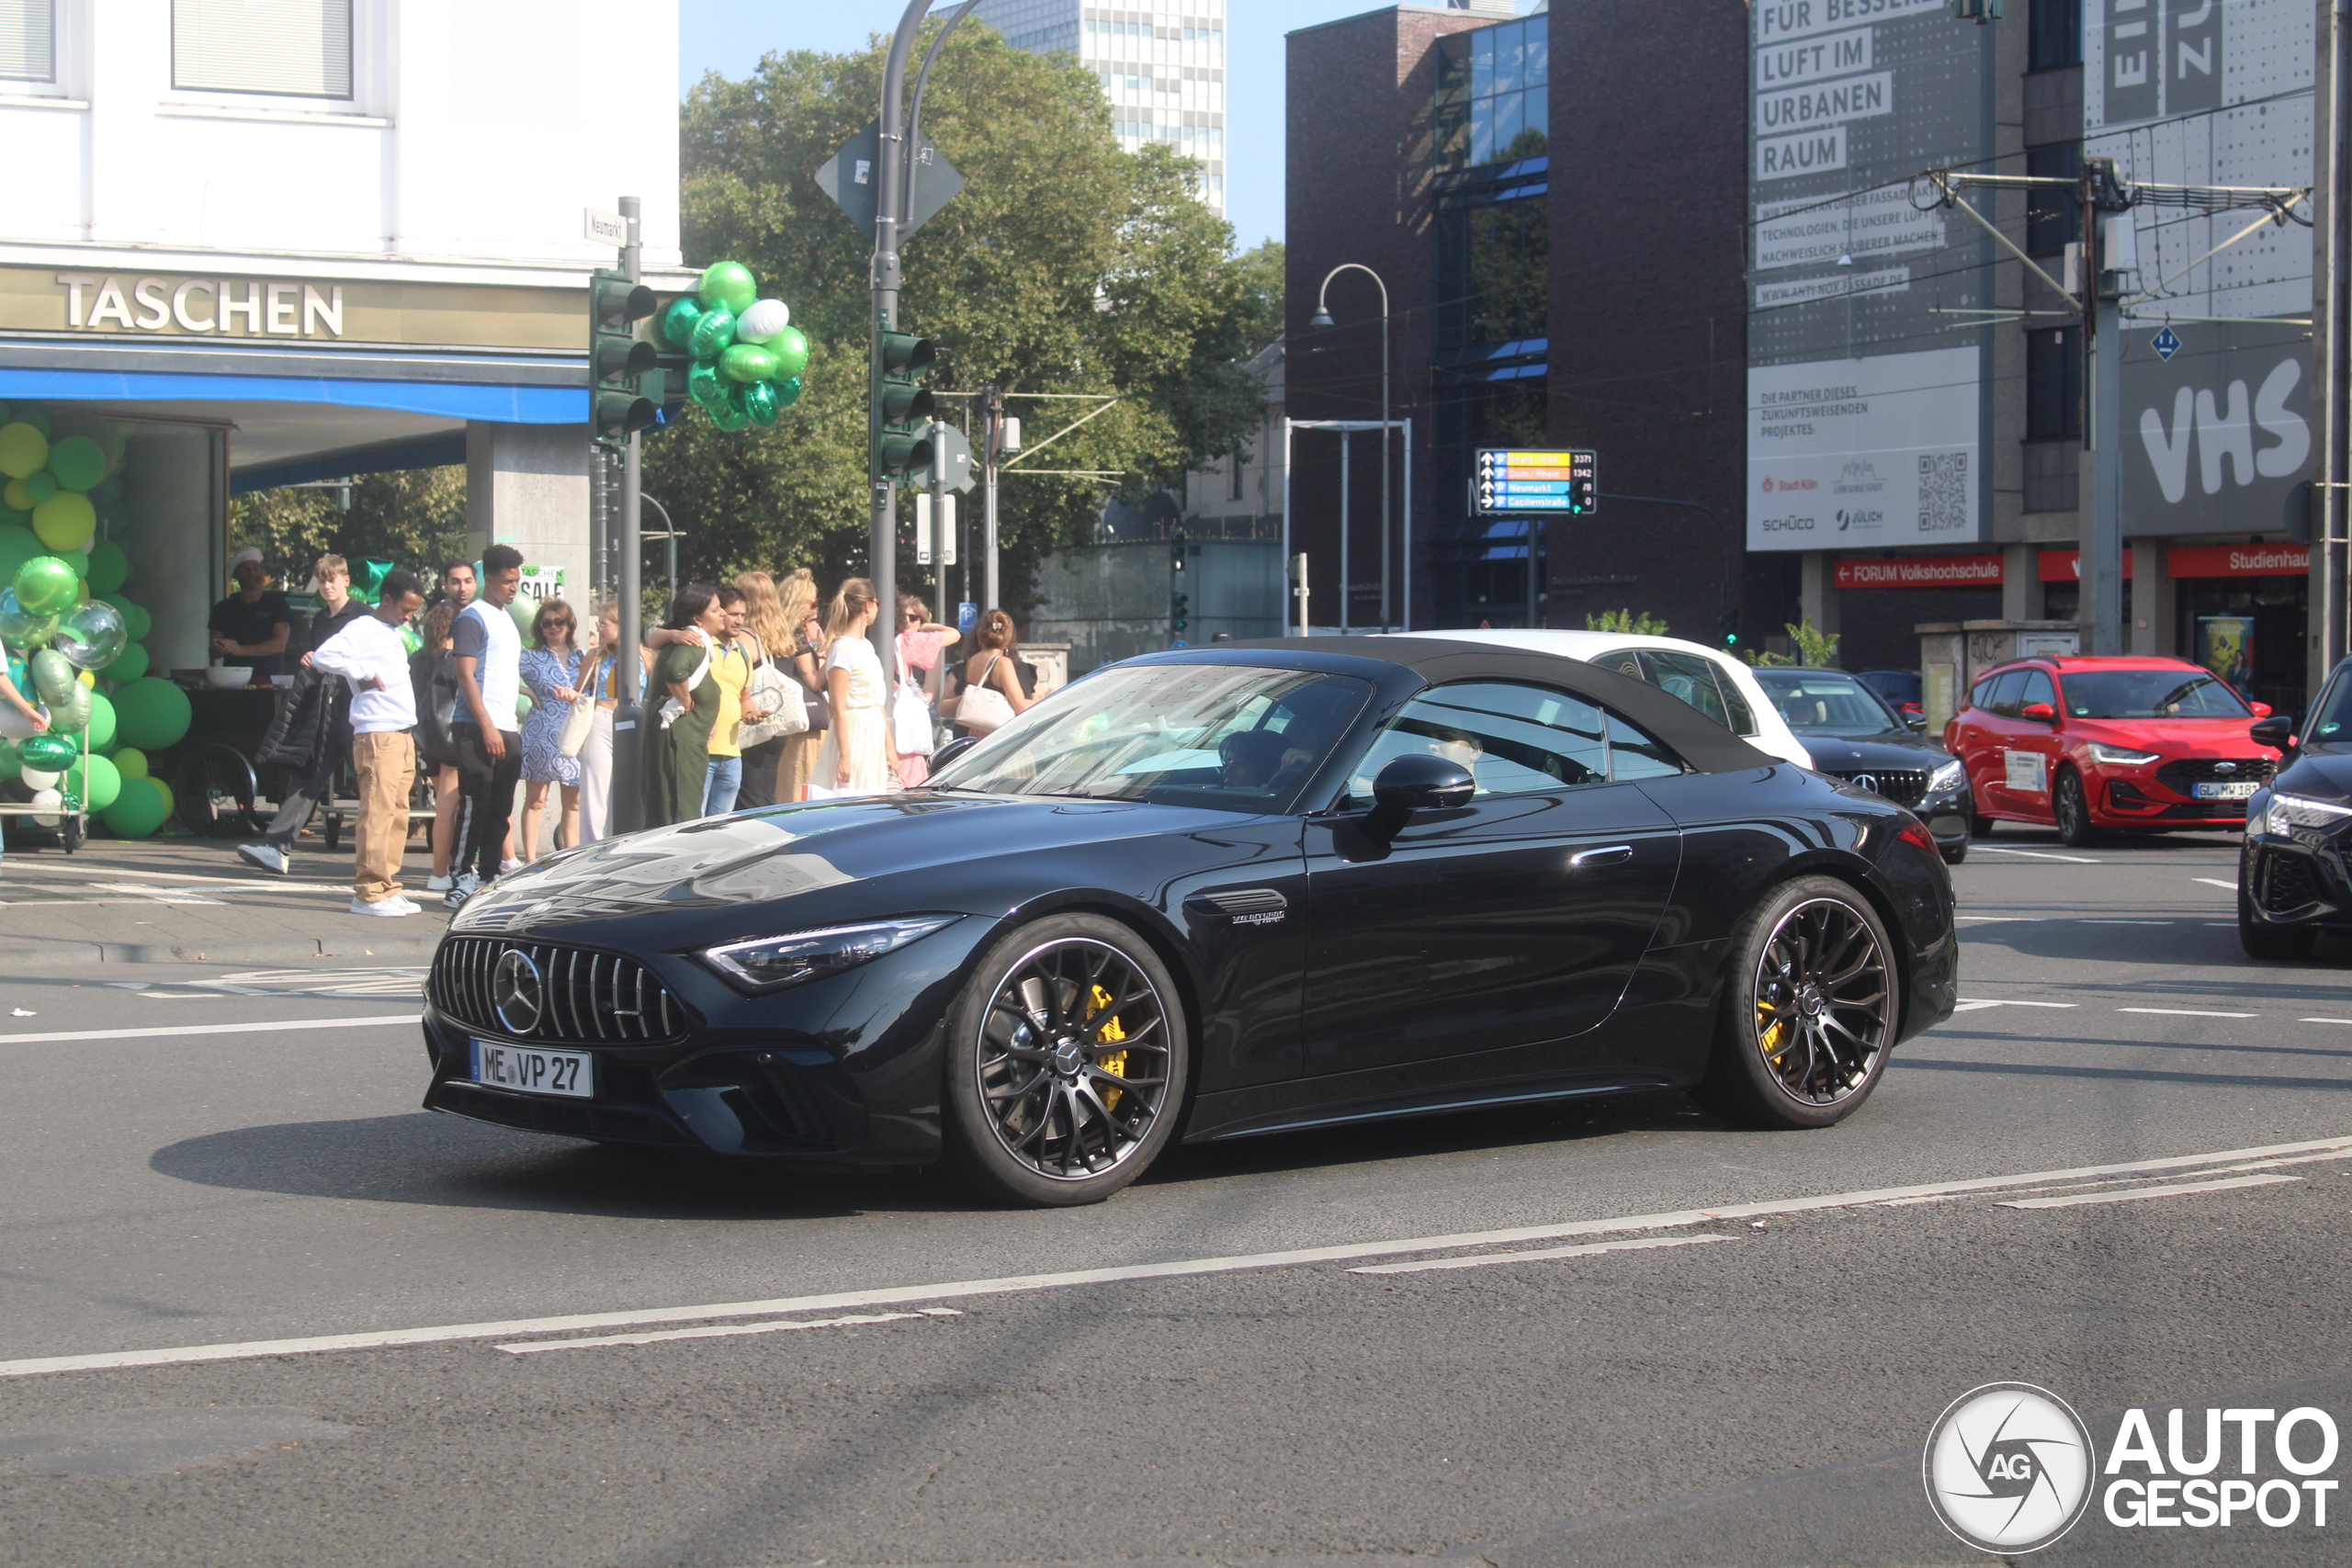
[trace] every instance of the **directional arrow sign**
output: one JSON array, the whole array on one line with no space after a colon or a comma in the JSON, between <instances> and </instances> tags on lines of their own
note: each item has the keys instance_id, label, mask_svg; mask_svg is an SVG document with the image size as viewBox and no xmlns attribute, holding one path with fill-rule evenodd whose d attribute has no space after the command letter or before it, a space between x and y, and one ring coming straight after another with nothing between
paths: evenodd
<instances>
[{"instance_id":1,"label":"directional arrow sign","mask_svg":"<svg viewBox=\"0 0 2352 1568\"><path fill-rule=\"evenodd\" d=\"M870 240L874 238L879 187L880 135L878 118L859 132L813 175L817 183ZM914 233L965 187L965 181L925 136L915 148L911 197L907 219L898 231L901 243Z\"/></svg>"},{"instance_id":2,"label":"directional arrow sign","mask_svg":"<svg viewBox=\"0 0 2352 1568\"><path fill-rule=\"evenodd\" d=\"M1549 512L1571 515L1589 515L1597 510L1597 457L1589 450L1481 449L1477 454L1477 508L1485 513Z\"/></svg>"}]
</instances>

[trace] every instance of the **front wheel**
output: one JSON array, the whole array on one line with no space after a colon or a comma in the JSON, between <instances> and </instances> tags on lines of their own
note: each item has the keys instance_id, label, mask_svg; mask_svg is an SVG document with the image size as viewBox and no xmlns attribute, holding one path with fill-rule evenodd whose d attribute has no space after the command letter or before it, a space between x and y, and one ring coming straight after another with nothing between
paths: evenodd
<instances>
[{"instance_id":1,"label":"front wheel","mask_svg":"<svg viewBox=\"0 0 2352 1568\"><path fill-rule=\"evenodd\" d=\"M2061 769L2054 782L2052 792L2053 812L2060 840L2067 847L2087 847L2096 842L2097 833L2088 809L2086 793L2079 775L2072 767Z\"/></svg>"},{"instance_id":2,"label":"front wheel","mask_svg":"<svg viewBox=\"0 0 2352 1568\"><path fill-rule=\"evenodd\" d=\"M1071 1206L1101 1201L1136 1179L1169 1142L1183 1096L1189 1055L1185 1021L1172 978L1156 953L1133 930L1111 919L1076 914L1047 918L1011 931L984 954L950 1013L944 1134L946 1163L967 1179L1001 1198L1031 1206Z\"/></svg>"},{"instance_id":3,"label":"front wheel","mask_svg":"<svg viewBox=\"0 0 2352 1568\"><path fill-rule=\"evenodd\" d=\"M1696 1098L1724 1119L1767 1128L1820 1128L1837 1123L1860 1107L1881 1077L1897 1022L1897 971L1884 926L1869 902L1849 884L1826 875L1795 879L1773 890L1744 919L1733 944L1735 966L1719 1018L1713 1056Z\"/></svg>"}]
</instances>

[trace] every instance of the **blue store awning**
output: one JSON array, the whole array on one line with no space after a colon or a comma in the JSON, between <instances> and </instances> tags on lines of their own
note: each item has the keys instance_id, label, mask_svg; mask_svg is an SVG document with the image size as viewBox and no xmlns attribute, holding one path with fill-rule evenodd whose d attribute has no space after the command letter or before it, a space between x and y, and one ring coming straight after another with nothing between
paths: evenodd
<instances>
[{"instance_id":1,"label":"blue store awning","mask_svg":"<svg viewBox=\"0 0 2352 1568\"><path fill-rule=\"evenodd\" d=\"M510 423L582 424L590 417L585 387L551 387L159 372L0 367L0 400L254 401L322 404L389 410L437 417Z\"/></svg>"}]
</instances>

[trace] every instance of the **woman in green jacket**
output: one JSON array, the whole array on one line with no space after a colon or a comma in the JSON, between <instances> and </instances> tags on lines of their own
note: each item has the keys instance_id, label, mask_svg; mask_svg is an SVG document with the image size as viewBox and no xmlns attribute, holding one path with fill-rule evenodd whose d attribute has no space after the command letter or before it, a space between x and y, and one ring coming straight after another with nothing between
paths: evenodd
<instances>
[{"instance_id":1,"label":"woman in green jacket","mask_svg":"<svg viewBox=\"0 0 2352 1568\"><path fill-rule=\"evenodd\" d=\"M705 646L675 641L659 650L649 683L649 708L643 721L645 749L642 779L645 827L650 828L692 820L702 815L710 757L709 739L721 706L721 692L710 668L710 650L727 637L731 621L711 585L687 582L674 595L666 626L674 632L698 626L707 636Z\"/></svg>"}]
</instances>

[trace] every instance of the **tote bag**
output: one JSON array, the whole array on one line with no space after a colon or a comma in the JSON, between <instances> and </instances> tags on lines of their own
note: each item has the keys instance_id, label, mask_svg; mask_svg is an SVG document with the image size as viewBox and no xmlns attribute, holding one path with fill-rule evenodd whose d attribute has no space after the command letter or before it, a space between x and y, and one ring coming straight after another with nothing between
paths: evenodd
<instances>
[{"instance_id":1,"label":"tote bag","mask_svg":"<svg viewBox=\"0 0 2352 1568\"><path fill-rule=\"evenodd\" d=\"M902 667L901 679L894 685L890 698L889 714L894 749L899 755L929 755L934 748L935 739L930 709L920 689L903 677L908 673Z\"/></svg>"},{"instance_id":2,"label":"tote bag","mask_svg":"<svg viewBox=\"0 0 2352 1568\"><path fill-rule=\"evenodd\" d=\"M1002 655L991 659L978 681L967 686L958 698L956 708L956 721L974 736L984 736L1011 722L1015 716L1008 699L988 681Z\"/></svg>"},{"instance_id":3,"label":"tote bag","mask_svg":"<svg viewBox=\"0 0 2352 1568\"><path fill-rule=\"evenodd\" d=\"M753 668L742 697L744 705L768 709L768 717L756 722L739 722L737 732L738 750L746 750L772 739L806 732L809 728L809 716L799 681L785 675L764 651L763 658Z\"/></svg>"}]
</instances>

